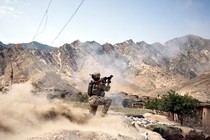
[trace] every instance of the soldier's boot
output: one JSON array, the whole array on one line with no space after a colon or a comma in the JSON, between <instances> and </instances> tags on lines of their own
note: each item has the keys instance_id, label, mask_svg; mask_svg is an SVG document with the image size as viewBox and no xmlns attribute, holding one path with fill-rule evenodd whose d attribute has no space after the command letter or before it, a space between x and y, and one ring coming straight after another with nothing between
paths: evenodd
<instances>
[{"instance_id":1,"label":"soldier's boot","mask_svg":"<svg viewBox=\"0 0 210 140\"><path fill-rule=\"evenodd\" d=\"M95 115L97 110L98 106L90 106L89 111L91 114Z\"/></svg>"},{"instance_id":2,"label":"soldier's boot","mask_svg":"<svg viewBox=\"0 0 210 140\"><path fill-rule=\"evenodd\" d=\"M103 117L104 117L108 114L101 113L100 116Z\"/></svg>"},{"instance_id":3,"label":"soldier's boot","mask_svg":"<svg viewBox=\"0 0 210 140\"><path fill-rule=\"evenodd\" d=\"M112 99L108 99L105 104L102 110L102 112L101 116L105 116L106 115L111 104Z\"/></svg>"},{"instance_id":4,"label":"soldier's boot","mask_svg":"<svg viewBox=\"0 0 210 140\"><path fill-rule=\"evenodd\" d=\"M102 113L100 115L101 117L105 117L107 114L108 110L109 109L105 107L102 109Z\"/></svg>"}]
</instances>

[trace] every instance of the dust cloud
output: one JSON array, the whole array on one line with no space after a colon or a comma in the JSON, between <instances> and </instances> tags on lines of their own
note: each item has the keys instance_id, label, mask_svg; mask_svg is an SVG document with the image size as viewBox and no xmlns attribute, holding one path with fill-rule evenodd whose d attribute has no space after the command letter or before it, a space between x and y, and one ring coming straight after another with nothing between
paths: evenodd
<instances>
[{"instance_id":1,"label":"dust cloud","mask_svg":"<svg viewBox=\"0 0 210 140\"><path fill-rule=\"evenodd\" d=\"M79 89L84 92L87 92L88 83L92 80L90 74L96 73L100 73L101 74L101 78L103 77L107 77L111 75L113 75L111 86L111 92L116 93L117 93L121 92L123 87L128 87L129 85L128 83L133 81L133 78L135 78L135 73L132 73L131 69L127 66L127 61L117 57L116 58L117 54L109 54L111 55L98 53L101 51L95 50L90 51L92 52L88 52L92 55L84 56L83 56L78 64L79 67L78 70L73 73L72 77L74 77L73 81L76 88Z\"/></svg>"},{"instance_id":2,"label":"dust cloud","mask_svg":"<svg viewBox=\"0 0 210 140\"><path fill-rule=\"evenodd\" d=\"M85 123L88 119L87 114L80 109L76 109L69 105L61 101L57 100L49 101L44 97L40 97L36 96L31 92L33 89L32 85L28 83L29 84L19 84L13 85L9 92L5 94L1 94L0 97L1 106L0 107L0 137L6 137L14 135L21 135L28 132L26 131L37 130L41 129L47 123L58 122L62 120L68 120L68 122L76 123L81 124ZM56 129L56 126L52 127Z\"/></svg>"},{"instance_id":3,"label":"dust cloud","mask_svg":"<svg viewBox=\"0 0 210 140\"><path fill-rule=\"evenodd\" d=\"M37 96L32 93L33 88L30 83L25 83L23 84L15 84L11 87L10 91L5 94L0 94L0 100L1 104L0 109L0 138L6 140L23 140L32 137L38 136L51 131L65 129L69 130L90 131L106 133L117 136L116 135L120 133L124 135L136 136L137 134L132 129L127 127L123 121L123 117L118 115L109 115L105 118L100 117L99 113L93 117L88 114L88 110L75 107L69 104L67 104L60 100L48 100L43 96Z\"/></svg>"}]
</instances>

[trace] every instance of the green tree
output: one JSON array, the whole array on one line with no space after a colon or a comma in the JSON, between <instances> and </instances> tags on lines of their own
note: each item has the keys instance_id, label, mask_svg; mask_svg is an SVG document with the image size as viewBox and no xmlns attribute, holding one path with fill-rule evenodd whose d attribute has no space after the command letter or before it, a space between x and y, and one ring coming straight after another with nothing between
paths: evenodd
<instances>
[{"instance_id":1,"label":"green tree","mask_svg":"<svg viewBox=\"0 0 210 140\"><path fill-rule=\"evenodd\" d=\"M146 108L154 110L162 110L162 99L160 99L154 98L156 99L149 100L145 105Z\"/></svg>"},{"instance_id":2,"label":"green tree","mask_svg":"<svg viewBox=\"0 0 210 140\"><path fill-rule=\"evenodd\" d=\"M189 116L193 115L196 105L200 102L196 99L195 99L188 95L183 95L185 96L180 95L174 91L172 90L170 90L167 95L162 96L162 98L160 99L156 99L155 103L153 103L153 106L147 106L145 106L152 110L154 105L155 106L157 107L155 108L161 111L167 112L171 112L173 114L177 114L180 121L181 125L183 125L183 119L185 116Z\"/></svg>"}]
</instances>

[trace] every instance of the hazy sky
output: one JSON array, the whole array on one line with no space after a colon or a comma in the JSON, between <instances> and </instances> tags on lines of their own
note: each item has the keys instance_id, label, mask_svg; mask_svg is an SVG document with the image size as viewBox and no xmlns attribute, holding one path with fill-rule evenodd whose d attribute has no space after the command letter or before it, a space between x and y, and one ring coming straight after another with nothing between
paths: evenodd
<instances>
[{"instance_id":1,"label":"hazy sky","mask_svg":"<svg viewBox=\"0 0 210 140\"><path fill-rule=\"evenodd\" d=\"M126 40L131 39L135 42L144 41L151 44L151 43L158 42L163 43L173 38L183 36L189 34L197 35L210 40L210 0L85 0L83 4L78 11L75 16L61 34L56 41L52 44L53 41L81 2L81 0L52 0L51 4L48 10L47 15L44 20L38 34L34 40L45 44L56 46L60 46L66 43L70 43L75 40L79 40L83 42L88 41L95 41L101 44L108 42L113 44L125 41ZM9 43L25 43L33 41L33 38L50 1L51 0L0 0L0 41L6 44ZM45 27L45 22L47 19L46 28Z\"/></svg>"}]
</instances>

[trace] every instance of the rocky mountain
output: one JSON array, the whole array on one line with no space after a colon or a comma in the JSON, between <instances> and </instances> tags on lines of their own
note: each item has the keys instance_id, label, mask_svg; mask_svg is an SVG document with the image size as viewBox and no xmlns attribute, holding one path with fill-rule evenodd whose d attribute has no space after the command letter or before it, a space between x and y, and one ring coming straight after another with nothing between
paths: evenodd
<instances>
[{"instance_id":1,"label":"rocky mountain","mask_svg":"<svg viewBox=\"0 0 210 140\"><path fill-rule=\"evenodd\" d=\"M188 35L186 36L174 39L171 40L165 43L165 47L166 46L168 50L168 54L167 55L171 57L169 68L170 69L181 74L187 76L185 77L191 78L195 77L209 70L210 62L209 60L210 56L210 40L204 39L200 37L191 35Z\"/></svg>"},{"instance_id":2,"label":"rocky mountain","mask_svg":"<svg viewBox=\"0 0 210 140\"><path fill-rule=\"evenodd\" d=\"M186 94L186 93L200 100L205 102L208 101L209 101L210 97L210 71L207 72L196 77L183 84L181 88L178 90L177 91L182 94Z\"/></svg>"},{"instance_id":3,"label":"rocky mountain","mask_svg":"<svg viewBox=\"0 0 210 140\"><path fill-rule=\"evenodd\" d=\"M33 41L29 43L18 43L22 45L21 46L25 48L29 48L43 50L54 50L57 48L48 45L39 43L40 42ZM0 42L0 46L7 47L8 47L8 48L13 46L17 44L12 43L6 44L5 44L2 42Z\"/></svg>"},{"instance_id":4,"label":"rocky mountain","mask_svg":"<svg viewBox=\"0 0 210 140\"><path fill-rule=\"evenodd\" d=\"M1 48L5 46L0 40L0 46Z\"/></svg>"},{"instance_id":5,"label":"rocky mountain","mask_svg":"<svg viewBox=\"0 0 210 140\"><path fill-rule=\"evenodd\" d=\"M4 50L6 48L0 45L0 51Z\"/></svg>"},{"instance_id":6,"label":"rocky mountain","mask_svg":"<svg viewBox=\"0 0 210 140\"><path fill-rule=\"evenodd\" d=\"M33 41L29 43L24 43L20 44L23 46L21 47L28 48L32 48L42 50L54 50L57 48L53 47L52 47L48 45L39 43L40 42Z\"/></svg>"},{"instance_id":7,"label":"rocky mountain","mask_svg":"<svg viewBox=\"0 0 210 140\"><path fill-rule=\"evenodd\" d=\"M73 93L77 92L79 91L67 83L68 82L63 79L58 75L57 76L55 67L57 66L52 66L53 64L51 61L50 56L51 52L47 51L42 51L34 49L30 49L24 48L20 45L15 45L15 46L5 49L4 50L0 52L1 67L0 71L1 73L1 77L0 77L2 85L6 85L9 83L10 79L11 72L13 72L14 82L14 83L18 83L22 81L31 81L36 88L37 91L45 91L50 89L54 91L55 90L63 90ZM44 55L44 62L43 59L43 53Z\"/></svg>"},{"instance_id":8,"label":"rocky mountain","mask_svg":"<svg viewBox=\"0 0 210 140\"><path fill-rule=\"evenodd\" d=\"M1 80L8 81L11 70L11 64L13 67L14 77L18 78L23 77L30 79L39 90L55 88L62 90L62 89L86 92L87 85L90 79L89 73L100 72L102 76L114 75L112 87L114 93L123 91L131 94L157 96L157 94L162 94L171 89L180 89L182 84L183 84L190 79L194 78L210 70L209 64L210 54L210 40L204 39L200 37L191 35L173 39L168 41L164 44L157 43L149 44L143 41L135 43L131 40L129 40L119 43L113 45L108 43L102 45L94 41L80 42L78 39L70 44L65 44L59 48L43 47L44 45L35 42L24 44L15 45L0 51L1 68L0 72ZM28 47L31 43L36 47Z\"/></svg>"}]
</instances>

